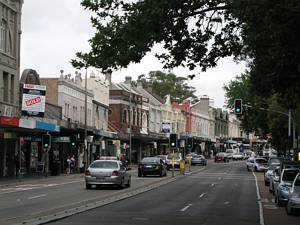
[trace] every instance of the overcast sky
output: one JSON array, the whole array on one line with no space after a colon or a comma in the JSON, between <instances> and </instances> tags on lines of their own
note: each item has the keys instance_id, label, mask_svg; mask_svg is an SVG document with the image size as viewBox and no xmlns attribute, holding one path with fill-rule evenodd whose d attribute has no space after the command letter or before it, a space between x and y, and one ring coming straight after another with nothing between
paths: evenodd
<instances>
[{"instance_id":1,"label":"overcast sky","mask_svg":"<svg viewBox=\"0 0 300 225\"><path fill-rule=\"evenodd\" d=\"M65 74L74 74L76 70L70 65L70 60L75 58L75 53L79 51L85 52L89 50L88 40L93 36L94 30L91 26L90 21L90 13L84 9L80 4L81 0L24 0L22 15L21 57L21 72L25 69L30 68L35 69L41 77L58 77L62 68ZM223 107L225 99L222 87L246 69L243 63L238 64L234 63L231 59L227 58L220 61L218 67L199 74L191 81L189 81L189 85L193 86L197 89L196 96L206 95L214 99L215 107ZM113 82L125 81L125 76L132 76L134 80L141 74L148 74L149 71L158 70L162 70L162 66L154 56L155 49L150 53L139 64L131 65L126 69L114 72L112 76ZM196 73L183 68L176 68L172 70L176 75L185 77L189 74ZM97 74L100 73L96 70L92 70Z\"/></svg>"}]
</instances>

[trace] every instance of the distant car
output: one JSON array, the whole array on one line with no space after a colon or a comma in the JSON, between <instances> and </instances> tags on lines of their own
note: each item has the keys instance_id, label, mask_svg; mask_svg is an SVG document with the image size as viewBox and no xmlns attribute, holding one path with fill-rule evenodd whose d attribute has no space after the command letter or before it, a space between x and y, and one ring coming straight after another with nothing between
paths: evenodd
<instances>
[{"instance_id":1,"label":"distant car","mask_svg":"<svg viewBox=\"0 0 300 225\"><path fill-rule=\"evenodd\" d=\"M255 158L253 157L249 157L246 161L246 167L249 172L253 166Z\"/></svg>"},{"instance_id":2,"label":"distant car","mask_svg":"<svg viewBox=\"0 0 300 225\"><path fill-rule=\"evenodd\" d=\"M121 161L115 160L94 160L96 161L92 162L85 172L85 181L86 187L87 189L91 189L93 184L94 185L98 186L105 185L113 185L122 188L125 186L130 187L131 183L131 174L129 174L126 168L122 163Z\"/></svg>"},{"instance_id":3,"label":"distant car","mask_svg":"<svg viewBox=\"0 0 300 225\"><path fill-rule=\"evenodd\" d=\"M192 154L191 164L194 165L201 165L205 166L207 165L207 161L205 157L203 155L199 155L195 154L193 156Z\"/></svg>"},{"instance_id":4,"label":"distant car","mask_svg":"<svg viewBox=\"0 0 300 225\"><path fill-rule=\"evenodd\" d=\"M243 160L244 159L244 155L245 154L241 153L237 152L239 153L235 153L232 155L232 159L235 160Z\"/></svg>"},{"instance_id":5,"label":"distant car","mask_svg":"<svg viewBox=\"0 0 300 225\"><path fill-rule=\"evenodd\" d=\"M167 160L167 170L170 170L172 167L172 161L174 157L174 168L180 168L180 162L182 159L181 153L170 153L169 155L168 153Z\"/></svg>"},{"instance_id":6,"label":"distant car","mask_svg":"<svg viewBox=\"0 0 300 225\"><path fill-rule=\"evenodd\" d=\"M276 165L280 165L283 160L283 158L279 157L270 157L268 160L268 166Z\"/></svg>"},{"instance_id":7,"label":"distant car","mask_svg":"<svg viewBox=\"0 0 300 225\"><path fill-rule=\"evenodd\" d=\"M275 190L275 203L279 206L280 206L284 203L287 203L289 195L290 188L292 187L292 183L294 180L296 176L300 171L300 169L284 169L281 174L279 182L279 184Z\"/></svg>"},{"instance_id":8,"label":"distant car","mask_svg":"<svg viewBox=\"0 0 300 225\"><path fill-rule=\"evenodd\" d=\"M294 214L295 210L300 210L300 173L298 173L295 178L290 189L289 195L288 197L288 201L286 205L286 210L289 215L290 215Z\"/></svg>"},{"instance_id":9,"label":"distant car","mask_svg":"<svg viewBox=\"0 0 300 225\"><path fill-rule=\"evenodd\" d=\"M275 176L274 175L274 172L277 167L278 169L278 165L274 164L270 166L269 166L267 170L264 175L264 180L265 186L269 186L270 184L271 177Z\"/></svg>"},{"instance_id":10,"label":"distant car","mask_svg":"<svg viewBox=\"0 0 300 225\"><path fill-rule=\"evenodd\" d=\"M253 171L258 172L263 172L267 170L268 168L268 163L267 159L259 157L260 158L254 158L254 160L252 158L251 162L248 167L250 169L247 169ZM252 159L253 160L253 164L252 161Z\"/></svg>"},{"instance_id":11,"label":"distant car","mask_svg":"<svg viewBox=\"0 0 300 225\"><path fill-rule=\"evenodd\" d=\"M143 158L141 162L139 163L138 168L138 177L150 175L158 175L162 177L167 175L166 168L166 166L162 159L155 157L145 157L147 158Z\"/></svg>"},{"instance_id":12,"label":"distant car","mask_svg":"<svg viewBox=\"0 0 300 225\"><path fill-rule=\"evenodd\" d=\"M235 150L231 149L227 149L226 151L226 155L227 159L233 159L233 155L237 152Z\"/></svg>"},{"instance_id":13,"label":"distant car","mask_svg":"<svg viewBox=\"0 0 300 225\"><path fill-rule=\"evenodd\" d=\"M157 155L154 157L162 159L165 165L166 163L167 165L167 159L168 155Z\"/></svg>"},{"instance_id":14,"label":"distant car","mask_svg":"<svg viewBox=\"0 0 300 225\"><path fill-rule=\"evenodd\" d=\"M227 158L227 154L224 152L220 152L216 154L215 157L214 161L217 162L222 162L220 161L227 162L230 160Z\"/></svg>"}]
</instances>

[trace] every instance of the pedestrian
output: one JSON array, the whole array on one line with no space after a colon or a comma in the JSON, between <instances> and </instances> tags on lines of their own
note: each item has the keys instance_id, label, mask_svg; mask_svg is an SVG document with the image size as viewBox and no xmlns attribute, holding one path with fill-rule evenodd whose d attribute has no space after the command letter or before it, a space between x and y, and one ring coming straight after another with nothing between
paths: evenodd
<instances>
[{"instance_id":1,"label":"pedestrian","mask_svg":"<svg viewBox=\"0 0 300 225\"><path fill-rule=\"evenodd\" d=\"M70 159L70 173L73 173L75 168L76 163L75 158L75 157L73 154L72 157Z\"/></svg>"},{"instance_id":2,"label":"pedestrian","mask_svg":"<svg viewBox=\"0 0 300 225\"><path fill-rule=\"evenodd\" d=\"M71 170L71 160L70 156L68 156L67 161L67 171L66 169L67 174L70 174Z\"/></svg>"}]
</instances>

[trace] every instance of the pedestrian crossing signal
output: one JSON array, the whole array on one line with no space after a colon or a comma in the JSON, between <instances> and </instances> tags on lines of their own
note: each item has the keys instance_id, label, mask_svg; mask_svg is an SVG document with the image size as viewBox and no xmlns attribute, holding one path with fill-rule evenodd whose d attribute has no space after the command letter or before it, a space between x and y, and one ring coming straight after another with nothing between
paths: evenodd
<instances>
[{"instance_id":1,"label":"pedestrian crossing signal","mask_svg":"<svg viewBox=\"0 0 300 225\"><path fill-rule=\"evenodd\" d=\"M234 110L235 114L242 114L242 99L235 99L234 106Z\"/></svg>"}]
</instances>

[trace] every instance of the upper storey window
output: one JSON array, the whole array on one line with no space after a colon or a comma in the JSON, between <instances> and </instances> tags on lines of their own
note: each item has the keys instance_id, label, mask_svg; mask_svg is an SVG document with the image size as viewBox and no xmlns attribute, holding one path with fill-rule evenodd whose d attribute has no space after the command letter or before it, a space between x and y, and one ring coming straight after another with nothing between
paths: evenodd
<instances>
[{"instance_id":1,"label":"upper storey window","mask_svg":"<svg viewBox=\"0 0 300 225\"><path fill-rule=\"evenodd\" d=\"M3 19L1 20L0 29L0 50L4 52L6 52L7 35L7 22Z\"/></svg>"}]
</instances>

